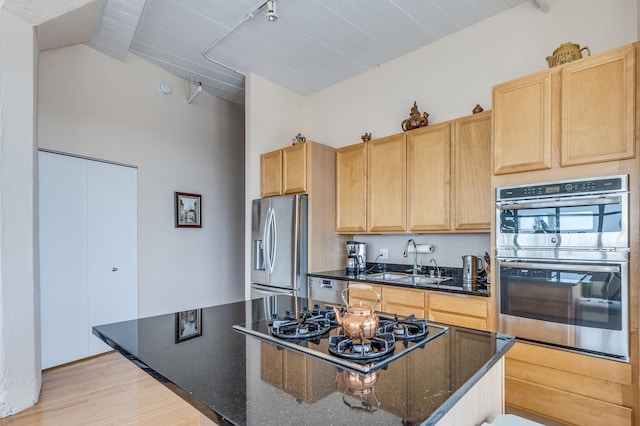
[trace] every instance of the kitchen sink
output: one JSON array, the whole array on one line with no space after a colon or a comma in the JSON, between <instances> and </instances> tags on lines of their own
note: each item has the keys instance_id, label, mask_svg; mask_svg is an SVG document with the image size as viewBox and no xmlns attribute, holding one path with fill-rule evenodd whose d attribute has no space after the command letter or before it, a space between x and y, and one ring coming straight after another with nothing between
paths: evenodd
<instances>
[{"instance_id":1,"label":"kitchen sink","mask_svg":"<svg viewBox=\"0 0 640 426\"><path fill-rule=\"evenodd\" d=\"M384 281L398 283L418 285L437 285L444 281L451 280L451 277L443 277L439 278L419 275L412 275L390 272L380 272L382 273L369 274L365 276L368 279L379 281Z\"/></svg>"},{"instance_id":2,"label":"kitchen sink","mask_svg":"<svg viewBox=\"0 0 640 426\"><path fill-rule=\"evenodd\" d=\"M438 284L443 281L450 280L452 277L443 277L439 278L422 276L406 276L398 280L398 282L408 283L416 285L421 285Z\"/></svg>"},{"instance_id":3,"label":"kitchen sink","mask_svg":"<svg viewBox=\"0 0 640 426\"><path fill-rule=\"evenodd\" d=\"M383 272L379 273L371 274L366 275L366 278L374 280L383 281L397 281L401 279L409 277L408 275L399 273Z\"/></svg>"}]
</instances>

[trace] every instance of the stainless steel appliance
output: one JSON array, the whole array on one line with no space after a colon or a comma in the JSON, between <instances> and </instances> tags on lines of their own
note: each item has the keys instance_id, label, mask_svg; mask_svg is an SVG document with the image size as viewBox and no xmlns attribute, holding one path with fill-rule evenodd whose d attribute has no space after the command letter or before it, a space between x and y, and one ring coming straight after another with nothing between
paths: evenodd
<instances>
[{"instance_id":1,"label":"stainless steel appliance","mask_svg":"<svg viewBox=\"0 0 640 426\"><path fill-rule=\"evenodd\" d=\"M370 373L376 371L413 350L420 350L430 341L448 332L450 328L430 323L423 319L412 316L406 317L387 315L379 315L380 321L376 336L370 339L350 338L344 334L341 326L337 323L335 313L332 307L308 306L301 299L299 309L294 311L281 310L267 318L254 318L245 324L233 325L234 329L266 341L325 360L346 369L362 373ZM279 306L291 302L283 299ZM278 295L275 299L282 299Z\"/></svg>"},{"instance_id":2,"label":"stainless steel appliance","mask_svg":"<svg viewBox=\"0 0 640 426\"><path fill-rule=\"evenodd\" d=\"M482 265L483 265L484 261L481 257L473 255L465 255L461 257L463 261L462 276L463 284L471 284L476 282L478 277L478 273L484 269ZM480 267L478 266L480 263Z\"/></svg>"},{"instance_id":3,"label":"stainless steel appliance","mask_svg":"<svg viewBox=\"0 0 640 426\"><path fill-rule=\"evenodd\" d=\"M338 304L342 303L341 292L348 287L348 281L316 277L309 277L309 298L315 302L319 301L327 303Z\"/></svg>"},{"instance_id":4,"label":"stainless steel appliance","mask_svg":"<svg viewBox=\"0 0 640 426\"><path fill-rule=\"evenodd\" d=\"M290 195L254 200L252 204L252 224L251 299L280 294L292 295L306 297L307 287L307 220L308 200L306 195Z\"/></svg>"},{"instance_id":5,"label":"stainless steel appliance","mask_svg":"<svg viewBox=\"0 0 640 426\"><path fill-rule=\"evenodd\" d=\"M628 176L620 175L585 179L498 188L496 208L496 247L497 261L495 275L499 304L498 331L520 338L582 351L594 355L628 362L629 352L629 293Z\"/></svg>"},{"instance_id":6,"label":"stainless steel appliance","mask_svg":"<svg viewBox=\"0 0 640 426\"><path fill-rule=\"evenodd\" d=\"M366 243L354 241L351 240L346 242L347 254L346 269L346 273L354 275L357 274L364 273L366 268Z\"/></svg>"}]
</instances>

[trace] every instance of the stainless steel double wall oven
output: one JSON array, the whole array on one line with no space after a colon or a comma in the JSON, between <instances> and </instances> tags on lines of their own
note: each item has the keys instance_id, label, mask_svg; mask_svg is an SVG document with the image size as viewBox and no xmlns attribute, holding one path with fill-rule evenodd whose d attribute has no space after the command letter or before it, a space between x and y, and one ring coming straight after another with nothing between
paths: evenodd
<instances>
[{"instance_id":1,"label":"stainless steel double wall oven","mask_svg":"<svg viewBox=\"0 0 640 426\"><path fill-rule=\"evenodd\" d=\"M628 175L619 175L585 179L497 188L496 209L496 282L499 304L498 331L520 338L586 352L598 356L624 361L629 361L629 282Z\"/></svg>"}]
</instances>

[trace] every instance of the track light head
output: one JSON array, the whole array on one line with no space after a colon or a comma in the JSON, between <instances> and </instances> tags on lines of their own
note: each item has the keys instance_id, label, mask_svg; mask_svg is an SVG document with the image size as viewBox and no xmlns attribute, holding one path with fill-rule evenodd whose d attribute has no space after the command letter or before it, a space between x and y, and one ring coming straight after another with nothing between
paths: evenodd
<instances>
[{"instance_id":1,"label":"track light head","mask_svg":"<svg viewBox=\"0 0 640 426\"><path fill-rule=\"evenodd\" d=\"M274 22L278 20L278 17L276 11L276 1L274 0L270 0L268 1L267 2L267 10L266 17L267 21Z\"/></svg>"}]
</instances>

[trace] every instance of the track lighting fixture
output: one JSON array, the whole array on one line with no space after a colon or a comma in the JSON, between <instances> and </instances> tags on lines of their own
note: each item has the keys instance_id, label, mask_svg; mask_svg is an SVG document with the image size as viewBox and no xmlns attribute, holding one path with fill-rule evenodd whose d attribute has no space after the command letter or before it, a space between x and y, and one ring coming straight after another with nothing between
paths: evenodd
<instances>
[{"instance_id":1,"label":"track lighting fixture","mask_svg":"<svg viewBox=\"0 0 640 426\"><path fill-rule=\"evenodd\" d=\"M276 13L276 0L271 0L267 1L267 10L266 17L267 21L274 22L278 20L278 17Z\"/></svg>"}]
</instances>

